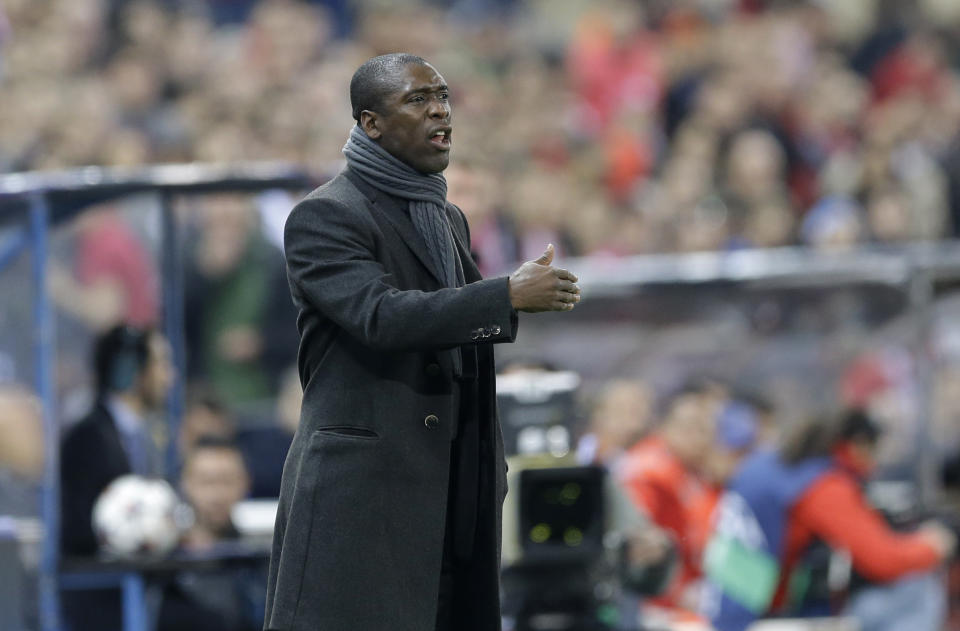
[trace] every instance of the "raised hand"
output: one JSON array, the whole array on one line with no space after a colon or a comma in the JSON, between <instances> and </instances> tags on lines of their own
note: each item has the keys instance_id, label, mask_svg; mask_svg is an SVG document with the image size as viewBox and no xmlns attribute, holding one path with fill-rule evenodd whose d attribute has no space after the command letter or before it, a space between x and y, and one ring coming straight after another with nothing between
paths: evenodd
<instances>
[{"instance_id":1,"label":"raised hand","mask_svg":"<svg viewBox=\"0 0 960 631\"><path fill-rule=\"evenodd\" d=\"M576 285L577 277L567 270L555 268L551 266L554 255L554 247L551 243L538 259L524 263L509 277L510 297L512 306L519 311L531 312L558 311L570 311L580 300L580 287Z\"/></svg>"}]
</instances>

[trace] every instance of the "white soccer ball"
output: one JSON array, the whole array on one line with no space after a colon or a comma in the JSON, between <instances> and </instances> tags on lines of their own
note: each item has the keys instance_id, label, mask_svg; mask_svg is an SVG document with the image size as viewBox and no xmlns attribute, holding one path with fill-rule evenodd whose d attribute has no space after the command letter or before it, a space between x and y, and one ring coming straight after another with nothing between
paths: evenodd
<instances>
[{"instance_id":1,"label":"white soccer ball","mask_svg":"<svg viewBox=\"0 0 960 631\"><path fill-rule=\"evenodd\" d=\"M179 523L180 502L172 487L162 479L150 479L135 475L125 475L111 482L98 498L93 511L93 528L102 548L106 551L121 557L160 556L169 553L176 545L182 532Z\"/></svg>"}]
</instances>

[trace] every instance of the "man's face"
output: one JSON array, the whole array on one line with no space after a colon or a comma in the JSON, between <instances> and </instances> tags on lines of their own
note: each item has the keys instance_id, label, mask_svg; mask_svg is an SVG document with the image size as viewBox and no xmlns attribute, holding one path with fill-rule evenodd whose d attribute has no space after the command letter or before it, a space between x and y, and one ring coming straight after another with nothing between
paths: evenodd
<instances>
[{"instance_id":1,"label":"man's face","mask_svg":"<svg viewBox=\"0 0 960 631\"><path fill-rule=\"evenodd\" d=\"M194 510L197 521L204 527L222 535L231 525L231 511L234 505L245 497L249 488L249 477L241 455L236 449L219 448L200 448L189 457L185 465L182 483L184 494Z\"/></svg>"},{"instance_id":2,"label":"man's face","mask_svg":"<svg viewBox=\"0 0 960 631\"><path fill-rule=\"evenodd\" d=\"M448 89L445 80L432 66L413 63L405 66L399 71L394 88L385 99L380 113L365 111L361 114L361 125L369 137L376 141L392 155L421 173L440 173L448 166L451 143L451 112Z\"/></svg>"},{"instance_id":3,"label":"man's face","mask_svg":"<svg viewBox=\"0 0 960 631\"><path fill-rule=\"evenodd\" d=\"M858 473L864 476L868 476L872 474L876 468L877 464L878 446L878 440L860 439L855 439L850 441L850 451L858 469Z\"/></svg>"},{"instance_id":4,"label":"man's face","mask_svg":"<svg viewBox=\"0 0 960 631\"><path fill-rule=\"evenodd\" d=\"M715 436L715 424L708 403L701 394L685 394L675 400L671 406L663 427L662 432L675 456L689 467L697 467L703 463L712 449Z\"/></svg>"},{"instance_id":5,"label":"man's face","mask_svg":"<svg viewBox=\"0 0 960 631\"><path fill-rule=\"evenodd\" d=\"M164 337L157 333L152 333L148 341L148 356L139 381L139 392L147 407L151 409L158 409L162 406L175 378L175 370L172 362L170 345Z\"/></svg>"}]
</instances>

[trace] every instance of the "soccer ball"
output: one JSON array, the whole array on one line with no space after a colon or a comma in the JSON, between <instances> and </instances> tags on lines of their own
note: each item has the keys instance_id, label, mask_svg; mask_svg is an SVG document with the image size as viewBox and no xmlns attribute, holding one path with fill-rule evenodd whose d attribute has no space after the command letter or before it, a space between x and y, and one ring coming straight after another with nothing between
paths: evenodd
<instances>
[{"instance_id":1,"label":"soccer ball","mask_svg":"<svg viewBox=\"0 0 960 631\"><path fill-rule=\"evenodd\" d=\"M173 550L181 535L180 516L182 508L175 492L166 481L158 479L150 479L135 475L124 475L111 482L98 498L93 511L93 529L102 548L109 553L122 557L162 556Z\"/></svg>"}]
</instances>

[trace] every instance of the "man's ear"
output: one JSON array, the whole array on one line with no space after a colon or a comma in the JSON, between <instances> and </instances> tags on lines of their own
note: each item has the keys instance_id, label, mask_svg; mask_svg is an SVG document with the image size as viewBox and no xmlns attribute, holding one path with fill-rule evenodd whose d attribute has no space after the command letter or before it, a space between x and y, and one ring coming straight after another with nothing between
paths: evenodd
<instances>
[{"instance_id":1,"label":"man's ear","mask_svg":"<svg viewBox=\"0 0 960 631\"><path fill-rule=\"evenodd\" d=\"M381 135L381 131L379 128L379 123L378 116L375 112L368 110L363 110L360 115L360 119L359 124L368 137L374 140L378 140Z\"/></svg>"}]
</instances>

